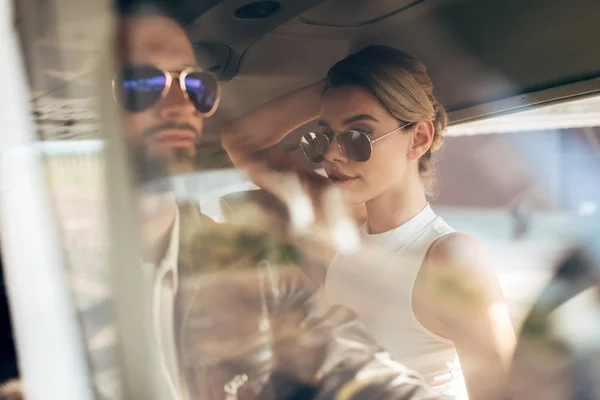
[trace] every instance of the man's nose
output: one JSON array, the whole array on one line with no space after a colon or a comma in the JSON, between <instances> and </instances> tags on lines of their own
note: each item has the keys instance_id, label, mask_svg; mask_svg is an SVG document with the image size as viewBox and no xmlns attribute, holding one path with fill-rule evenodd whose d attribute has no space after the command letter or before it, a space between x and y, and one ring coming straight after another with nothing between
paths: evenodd
<instances>
[{"instance_id":1,"label":"man's nose","mask_svg":"<svg viewBox=\"0 0 600 400\"><path fill-rule=\"evenodd\" d=\"M159 112L161 116L166 119L176 119L188 117L196 113L196 109L192 102L188 98L181 88L178 80L174 80L165 98L159 103Z\"/></svg>"},{"instance_id":2,"label":"man's nose","mask_svg":"<svg viewBox=\"0 0 600 400\"><path fill-rule=\"evenodd\" d=\"M331 138L329 146L325 155L325 160L330 162L347 163L348 159L346 155L342 151L338 143L336 138Z\"/></svg>"}]
</instances>

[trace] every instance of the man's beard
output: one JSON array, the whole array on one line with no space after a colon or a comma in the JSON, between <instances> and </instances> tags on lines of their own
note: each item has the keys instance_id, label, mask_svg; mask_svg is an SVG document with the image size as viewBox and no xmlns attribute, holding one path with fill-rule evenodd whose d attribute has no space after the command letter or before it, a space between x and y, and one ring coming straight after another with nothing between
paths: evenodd
<instances>
[{"instance_id":1,"label":"man's beard","mask_svg":"<svg viewBox=\"0 0 600 400\"><path fill-rule=\"evenodd\" d=\"M145 146L138 147L133 155L133 160L137 181L142 191L151 194L168 192L173 190L173 184L171 178L177 175L189 173L195 170L195 153L194 149L177 148L167 150L158 155L150 154L148 150Z\"/></svg>"}]
</instances>

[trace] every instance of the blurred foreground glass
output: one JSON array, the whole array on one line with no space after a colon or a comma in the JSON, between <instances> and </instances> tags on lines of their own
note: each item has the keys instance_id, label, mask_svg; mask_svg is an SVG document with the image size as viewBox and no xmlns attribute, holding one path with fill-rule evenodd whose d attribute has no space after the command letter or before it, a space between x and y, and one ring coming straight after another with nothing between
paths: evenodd
<instances>
[{"instance_id":1,"label":"blurred foreground glass","mask_svg":"<svg viewBox=\"0 0 600 400\"><path fill-rule=\"evenodd\" d=\"M198 121L153 125L118 113L112 99L113 53L105 47L114 33L106 2L48 2L53 12L29 5L28 35L23 36L31 79L32 105L41 144L31 148L43 155L53 214L57 223L88 358L98 396L109 398L169 398L180 389L193 398L253 398L259 393L277 398L356 393L344 385L356 383L355 367L379 350L357 330L351 335L339 328L356 323L347 310L333 309L325 319L314 316L324 309L318 287L334 252L344 253L357 272L344 277L354 305L380 311L393 306L394 281L387 288L371 282L369 265L391 259L384 250L360 245L355 225L335 193L326 193L324 218L318 220L308 196L293 178L283 179L289 197L277 200L261 191L235 193L255 187L233 170L206 171L223 164L217 139L209 143L193 140L192 146L172 151L129 135L136 126L143 139L157 130L183 130L183 136L199 133ZM503 209L497 225L494 212L474 208L445 210L447 216L458 220L457 227L486 237L499 264L513 266L519 274L526 273L520 266L534 264L552 269L548 248L561 255L555 242L543 243L526 234L514 241L504 234L508 212ZM381 365L361 370L372 390L358 393L368 399L383 391L419 398L419 381L406 371L387 365L383 354ZM518 297L527 291L533 298L536 289L522 285L539 278L516 277L507 267L500 279L516 298L513 318L519 322L530 304ZM438 283L435 288L468 297L459 278ZM575 202L582 218L596 213L595 198ZM354 367L341 370L329 380L320 380L327 368L343 360ZM15 182L17 167L3 166L4 183ZM21 218L17 208L3 208L5 218ZM213 224L205 214L237 225L221 227ZM508 175L507 163L498 162L502 178ZM526 221L528 210L520 209L515 214ZM534 232L551 233L542 222ZM43 194L28 199L44 202ZM155 155L165 164L151 162ZM489 166L492 157L482 152ZM219 153L218 162L208 156ZM30 204L42 210L44 204Z\"/></svg>"}]
</instances>

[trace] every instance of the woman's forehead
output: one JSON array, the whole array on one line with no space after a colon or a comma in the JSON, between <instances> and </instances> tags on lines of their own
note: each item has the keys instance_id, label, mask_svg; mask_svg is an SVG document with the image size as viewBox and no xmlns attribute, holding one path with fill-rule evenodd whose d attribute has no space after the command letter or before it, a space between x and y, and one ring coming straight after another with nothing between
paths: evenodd
<instances>
[{"instance_id":1,"label":"woman's forehead","mask_svg":"<svg viewBox=\"0 0 600 400\"><path fill-rule=\"evenodd\" d=\"M337 124L358 115L369 115L380 121L388 114L390 118L391 116L381 105L378 99L368 90L358 86L346 86L338 88L329 89L324 95L322 99L321 112L321 120L329 124Z\"/></svg>"}]
</instances>

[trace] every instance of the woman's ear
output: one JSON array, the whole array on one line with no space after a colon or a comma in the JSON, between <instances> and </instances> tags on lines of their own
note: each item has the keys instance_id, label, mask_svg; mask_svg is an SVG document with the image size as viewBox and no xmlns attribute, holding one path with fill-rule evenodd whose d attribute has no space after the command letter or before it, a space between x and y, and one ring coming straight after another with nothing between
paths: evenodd
<instances>
[{"instance_id":1,"label":"woman's ear","mask_svg":"<svg viewBox=\"0 0 600 400\"><path fill-rule=\"evenodd\" d=\"M416 160L421 158L431 147L435 134L435 128L431 120L423 120L415 125L412 129L412 139L411 144L408 150L408 160Z\"/></svg>"}]
</instances>

